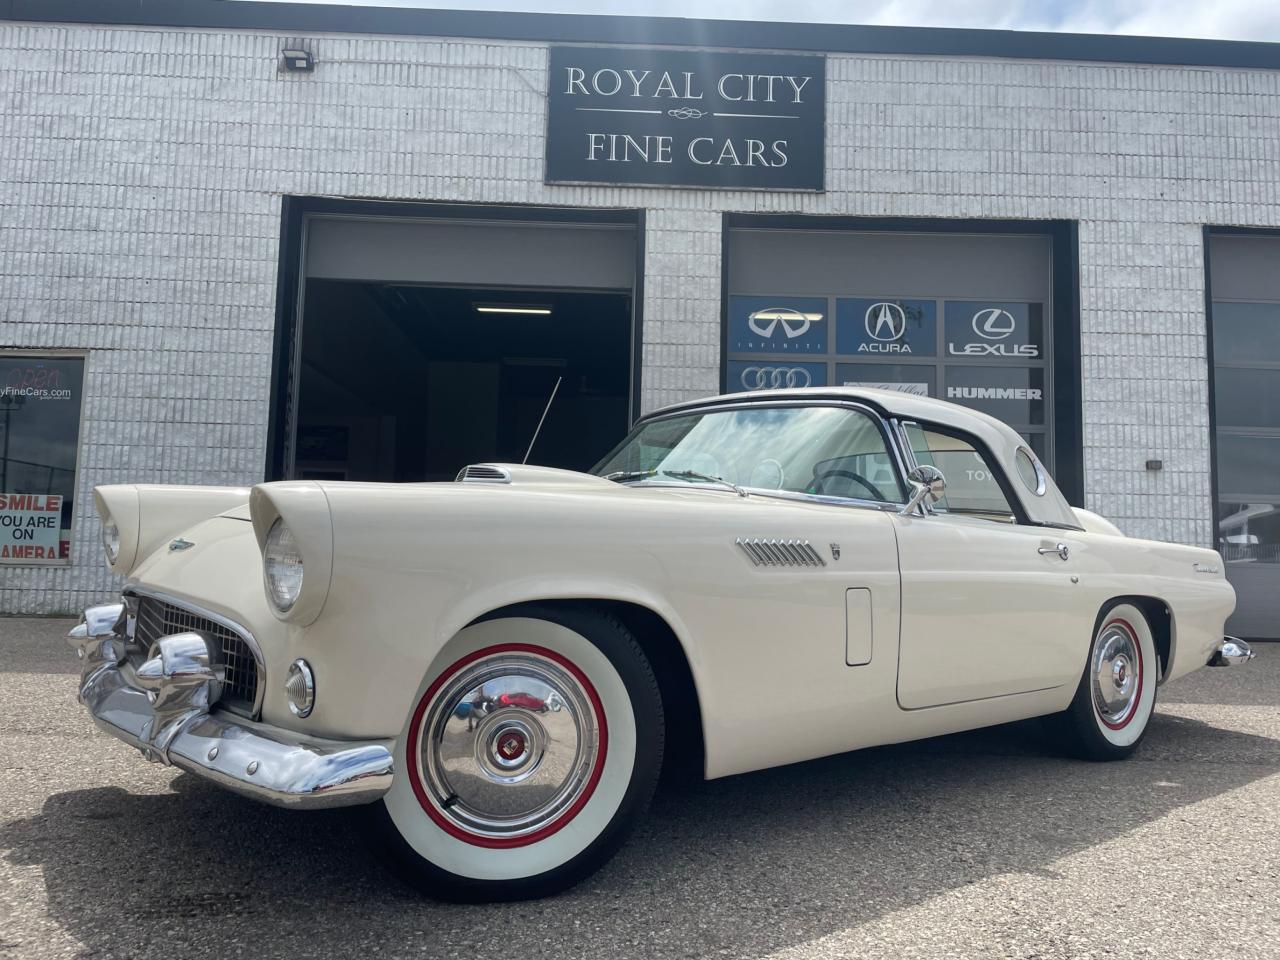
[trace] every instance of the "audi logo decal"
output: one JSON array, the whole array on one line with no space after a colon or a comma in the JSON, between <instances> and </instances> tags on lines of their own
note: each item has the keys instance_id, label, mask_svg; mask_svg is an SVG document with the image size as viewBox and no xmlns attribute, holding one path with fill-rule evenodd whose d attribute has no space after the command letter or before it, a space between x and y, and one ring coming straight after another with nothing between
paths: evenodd
<instances>
[{"instance_id":1,"label":"audi logo decal","mask_svg":"<svg viewBox=\"0 0 1280 960\"><path fill-rule=\"evenodd\" d=\"M1004 339L1014 332L1016 325L1014 317L1006 310L999 308L988 308L976 312L971 321L974 332L985 339L992 340Z\"/></svg>"},{"instance_id":2,"label":"audi logo decal","mask_svg":"<svg viewBox=\"0 0 1280 960\"><path fill-rule=\"evenodd\" d=\"M748 327L762 338L771 339L780 324L787 340L804 335L809 330L812 324L823 320L823 314L818 312L805 312L786 307L772 307L754 311L748 315Z\"/></svg>"},{"instance_id":3,"label":"audi logo decal","mask_svg":"<svg viewBox=\"0 0 1280 960\"><path fill-rule=\"evenodd\" d=\"M740 381L744 389L750 390L807 387L812 385L812 377L808 370L801 367L748 366L741 372Z\"/></svg>"},{"instance_id":4,"label":"audi logo decal","mask_svg":"<svg viewBox=\"0 0 1280 960\"><path fill-rule=\"evenodd\" d=\"M899 304L888 302L879 302L871 305L865 313L864 326L868 335L878 341L895 341L901 338L905 332L906 322L905 312Z\"/></svg>"}]
</instances>

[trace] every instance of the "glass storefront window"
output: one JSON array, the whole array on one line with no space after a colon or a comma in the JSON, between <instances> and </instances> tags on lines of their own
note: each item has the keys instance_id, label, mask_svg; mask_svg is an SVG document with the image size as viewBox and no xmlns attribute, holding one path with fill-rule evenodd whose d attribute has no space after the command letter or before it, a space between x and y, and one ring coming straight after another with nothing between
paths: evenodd
<instances>
[{"instance_id":1,"label":"glass storefront window","mask_svg":"<svg viewBox=\"0 0 1280 960\"><path fill-rule=\"evenodd\" d=\"M1212 330L1215 366L1214 387L1217 428L1218 548L1229 565L1280 564L1280 303L1217 301L1212 304Z\"/></svg>"},{"instance_id":2,"label":"glass storefront window","mask_svg":"<svg viewBox=\"0 0 1280 960\"><path fill-rule=\"evenodd\" d=\"M84 372L83 357L0 354L0 564L43 565L69 563Z\"/></svg>"},{"instance_id":3,"label":"glass storefront window","mask_svg":"<svg viewBox=\"0 0 1280 960\"><path fill-rule=\"evenodd\" d=\"M725 379L728 392L830 385L880 388L945 399L995 416L1022 432L1042 463L1053 469L1051 351L1051 325L1046 304L1037 302L879 296L729 296Z\"/></svg>"}]
</instances>

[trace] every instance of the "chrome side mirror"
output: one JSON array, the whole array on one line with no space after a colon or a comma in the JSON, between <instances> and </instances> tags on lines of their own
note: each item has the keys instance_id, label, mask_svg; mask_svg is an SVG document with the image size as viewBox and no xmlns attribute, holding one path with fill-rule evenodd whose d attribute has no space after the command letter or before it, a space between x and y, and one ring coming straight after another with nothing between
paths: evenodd
<instances>
[{"instance_id":1,"label":"chrome side mirror","mask_svg":"<svg viewBox=\"0 0 1280 960\"><path fill-rule=\"evenodd\" d=\"M913 493L899 513L910 514L927 501L931 504L937 502L945 493L946 481L942 472L932 465L920 465L911 470L907 478L913 486Z\"/></svg>"}]
</instances>

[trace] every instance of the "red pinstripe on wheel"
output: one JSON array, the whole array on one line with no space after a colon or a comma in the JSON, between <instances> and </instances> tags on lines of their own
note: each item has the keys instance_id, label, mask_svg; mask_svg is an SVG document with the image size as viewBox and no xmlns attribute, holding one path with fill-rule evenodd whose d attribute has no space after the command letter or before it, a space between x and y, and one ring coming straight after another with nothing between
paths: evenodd
<instances>
[{"instance_id":1,"label":"red pinstripe on wheel","mask_svg":"<svg viewBox=\"0 0 1280 960\"><path fill-rule=\"evenodd\" d=\"M1136 715L1141 704L1145 679L1145 673L1141 643L1134 629L1127 621L1117 618L1104 625L1100 635L1113 626L1119 626L1129 637L1132 642L1137 655L1136 666L1138 675L1137 680L1137 689L1133 698L1130 708L1122 719L1116 722L1110 721L1103 717L1095 705L1095 712L1103 725L1112 730L1122 730L1131 722Z\"/></svg>"},{"instance_id":2,"label":"red pinstripe on wheel","mask_svg":"<svg viewBox=\"0 0 1280 960\"><path fill-rule=\"evenodd\" d=\"M486 848L505 849L527 846L547 838L569 824L586 805L595 791L602 774L608 746L607 721L599 695L583 671L564 656L547 648L528 644L511 643L489 646L465 656L440 673L429 686L415 709L410 725L406 747L406 758L411 787L420 805L433 822L451 836L468 843ZM581 793L572 805L551 822L530 834L506 838L488 836L467 831L444 815L425 789L419 766L419 740L423 717L434 695L451 676L478 660L503 653L519 653L532 654L553 661L573 675L587 695L596 721L599 743L594 764Z\"/></svg>"}]
</instances>

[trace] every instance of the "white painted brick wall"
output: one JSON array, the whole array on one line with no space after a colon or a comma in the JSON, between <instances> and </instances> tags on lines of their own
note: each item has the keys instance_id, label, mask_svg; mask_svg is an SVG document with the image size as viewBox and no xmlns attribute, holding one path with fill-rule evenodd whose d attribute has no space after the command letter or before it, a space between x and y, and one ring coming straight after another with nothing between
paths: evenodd
<instances>
[{"instance_id":1,"label":"white painted brick wall","mask_svg":"<svg viewBox=\"0 0 1280 960\"><path fill-rule=\"evenodd\" d=\"M248 483L260 479L264 460L281 195L296 194L456 201L638 207L647 209L643 407L714 393L719 380L720 214L726 211L937 217L1069 219L1080 221L1086 487L1089 504L1134 534L1201 543L1211 542L1201 224L1280 225L1280 72L1193 68L834 55L829 61L827 192L821 195L555 186L542 184L546 50L539 44L333 36L306 38L321 62L315 75L280 75L275 66L285 35L2 23L0 27L0 346L89 350L73 566L63 569L0 568L0 612L66 612L110 593L89 497L93 484L122 481ZM1147 457L1164 459L1163 473L1144 472Z\"/></svg>"}]
</instances>

